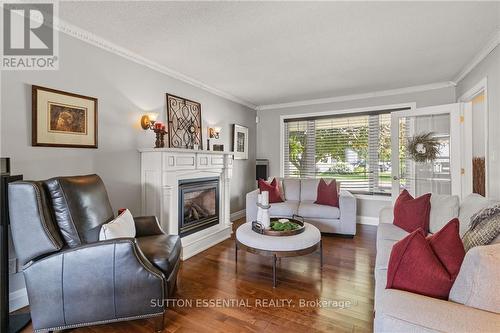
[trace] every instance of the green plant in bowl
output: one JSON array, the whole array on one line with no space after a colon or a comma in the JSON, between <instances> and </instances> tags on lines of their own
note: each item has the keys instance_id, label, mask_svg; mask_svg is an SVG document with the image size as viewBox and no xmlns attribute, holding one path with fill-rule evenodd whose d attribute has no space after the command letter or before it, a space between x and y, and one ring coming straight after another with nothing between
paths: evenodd
<instances>
[{"instance_id":1,"label":"green plant in bowl","mask_svg":"<svg viewBox=\"0 0 500 333\"><path fill-rule=\"evenodd\" d=\"M298 229L301 226L296 223L290 221L286 222L272 221L270 227L271 230L276 231L289 231Z\"/></svg>"}]
</instances>

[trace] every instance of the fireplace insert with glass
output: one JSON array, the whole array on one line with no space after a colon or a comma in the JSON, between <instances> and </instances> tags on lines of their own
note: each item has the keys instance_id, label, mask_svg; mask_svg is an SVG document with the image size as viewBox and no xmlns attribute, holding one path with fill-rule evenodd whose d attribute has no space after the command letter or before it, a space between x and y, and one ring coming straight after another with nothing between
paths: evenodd
<instances>
[{"instance_id":1,"label":"fireplace insert with glass","mask_svg":"<svg viewBox=\"0 0 500 333\"><path fill-rule=\"evenodd\" d=\"M179 198L179 235L182 237L215 225L219 223L219 179L215 177L213 178L204 178L184 180L179 180L178 200Z\"/></svg>"}]
</instances>

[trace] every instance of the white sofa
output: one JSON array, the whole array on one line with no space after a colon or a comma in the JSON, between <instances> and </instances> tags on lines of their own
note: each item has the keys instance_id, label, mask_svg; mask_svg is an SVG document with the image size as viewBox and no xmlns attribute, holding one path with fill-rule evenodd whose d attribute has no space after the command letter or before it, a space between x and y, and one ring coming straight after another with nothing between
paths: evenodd
<instances>
[{"instance_id":1,"label":"white sofa","mask_svg":"<svg viewBox=\"0 0 500 333\"><path fill-rule=\"evenodd\" d=\"M393 244L409 234L393 224L393 207L386 207L380 213L380 221L377 233L377 251L375 267L375 311L374 332L500 332L500 249L500 244L476 247L467 252L459 274L450 294L450 299L457 302L436 299L400 290L386 289L387 277L387 268ZM435 233L453 217L459 217L461 236L467 230L470 218L474 213L487 206L493 202L478 195L470 195L459 206L458 197L433 195L431 199L431 215L430 232ZM493 243L500 242L499 236Z\"/></svg>"},{"instance_id":2,"label":"white sofa","mask_svg":"<svg viewBox=\"0 0 500 333\"><path fill-rule=\"evenodd\" d=\"M271 204L270 213L271 217L279 217L290 218L294 215L298 215L304 218L305 221L314 225L322 232L348 235L352 236L356 234L356 199L350 192L342 190L339 195L339 208L330 206L315 204L319 179L285 178L281 180L285 198L284 202ZM257 198L259 191L258 189L250 192L246 196L246 222L256 221L257 209Z\"/></svg>"}]
</instances>

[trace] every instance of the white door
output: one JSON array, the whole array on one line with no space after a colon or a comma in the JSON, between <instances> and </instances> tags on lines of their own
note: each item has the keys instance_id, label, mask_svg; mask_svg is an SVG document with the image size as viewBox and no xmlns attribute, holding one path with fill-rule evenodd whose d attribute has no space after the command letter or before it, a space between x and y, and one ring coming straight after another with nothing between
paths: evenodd
<instances>
[{"instance_id":1,"label":"white door","mask_svg":"<svg viewBox=\"0 0 500 333\"><path fill-rule=\"evenodd\" d=\"M393 201L397 198L402 190L406 189L414 196L419 196L426 193L447 194L461 195L461 160L460 141L461 103L456 103L395 112L391 113L391 149L392 153L391 160L392 192ZM441 144L439 150L438 157L432 162L416 162L408 157L407 145L408 139L415 135L425 133L432 133L433 137L437 138Z\"/></svg>"}]
</instances>

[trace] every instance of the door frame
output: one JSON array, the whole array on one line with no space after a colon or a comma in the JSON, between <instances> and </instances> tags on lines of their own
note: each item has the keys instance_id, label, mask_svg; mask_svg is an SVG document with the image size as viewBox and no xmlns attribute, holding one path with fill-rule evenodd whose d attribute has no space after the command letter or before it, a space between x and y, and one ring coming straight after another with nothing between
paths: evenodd
<instances>
[{"instance_id":1,"label":"door frame","mask_svg":"<svg viewBox=\"0 0 500 333\"><path fill-rule=\"evenodd\" d=\"M489 130L488 126L489 122L488 94L487 83L487 77L484 77L477 83L458 98L457 101L464 104L462 113L463 125L461 130L462 140L462 146L464 149L462 157L463 170L462 181L462 197L464 197L472 192L472 183L473 179L472 170L472 160L473 156L472 147L472 100L479 94L484 93L484 121L483 128L485 135L484 140L485 156L485 196L487 197L489 193Z\"/></svg>"},{"instance_id":2,"label":"door frame","mask_svg":"<svg viewBox=\"0 0 500 333\"><path fill-rule=\"evenodd\" d=\"M394 202L399 195L399 180L400 176L399 159L399 120L403 117L410 117L430 115L446 114L450 114L450 165L451 187L452 194L461 196L461 166L462 162L460 149L461 137L461 103L448 104L433 106L419 108L412 110L397 111L391 113L391 142L397 143L397 150L393 144L391 150L397 154L391 154L391 164L392 170L391 174L392 180L392 198Z\"/></svg>"}]
</instances>

